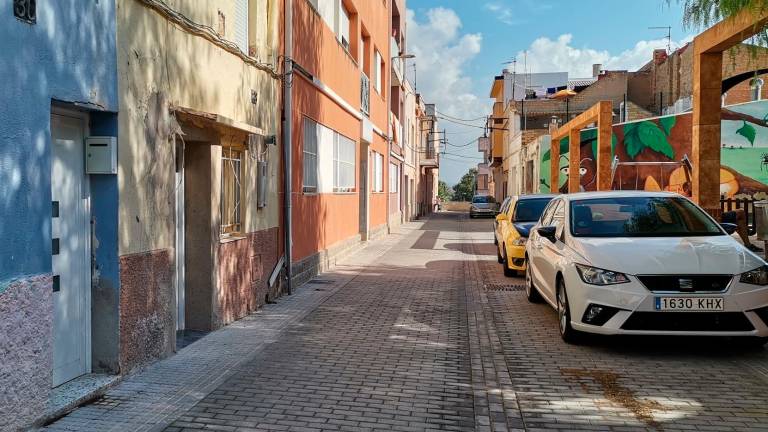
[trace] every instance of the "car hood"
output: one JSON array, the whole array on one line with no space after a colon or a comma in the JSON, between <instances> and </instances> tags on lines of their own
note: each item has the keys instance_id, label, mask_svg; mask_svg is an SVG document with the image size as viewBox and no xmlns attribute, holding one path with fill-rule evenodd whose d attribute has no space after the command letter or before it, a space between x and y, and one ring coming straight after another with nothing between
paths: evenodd
<instances>
[{"instance_id":1,"label":"car hood","mask_svg":"<svg viewBox=\"0 0 768 432\"><path fill-rule=\"evenodd\" d=\"M756 268L766 263L728 235L707 237L601 238L574 238L572 246L578 254L588 261L586 264L601 268L635 275L642 274L739 274Z\"/></svg>"},{"instance_id":2,"label":"car hood","mask_svg":"<svg viewBox=\"0 0 768 432\"><path fill-rule=\"evenodd\" d=\"M537 222L514 222L513 224L515 228L522 238L523 237L529 237L530 231L532 227L536 225Z\"/></svg>"}]
</instances>

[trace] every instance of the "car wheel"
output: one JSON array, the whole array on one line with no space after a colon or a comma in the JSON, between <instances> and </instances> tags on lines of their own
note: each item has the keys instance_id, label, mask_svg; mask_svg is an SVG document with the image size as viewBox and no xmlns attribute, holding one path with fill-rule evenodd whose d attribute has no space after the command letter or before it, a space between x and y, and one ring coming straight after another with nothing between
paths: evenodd
<instances>
[{"instance_id":1,"label":"car wheel","mask_svg":"<svg viewBox=\"0 0 768 432\"><path fill-rule=\"evenodd\" d=\"M506 250L505 246L504 248L503 259L503 267L504 275L507 277L515 277L516 275L516 271L509 268L509 259Z\"/></svg>"},{"instance_id":2,"label":"car wheel","mask_svg":"<svg viewBox=\"0 0 768 432\"><path fill-rule=\"evenodd\" d=\"M530 270L530 263L527 263L525 273L525 286L526 294L527 298L530 303L539 303L543 300L540 294L533 284L532 277Z\"/></svg>"},{"instance_id":3,"label":"car wheel","mask_svg":"<svg viewBox=\"0 0 768 432\"><path fill-rule=\"evenodd\" d=\"M566 343L573 344L579 342L581 333L573 329L571 325L571 317L567 293L565 285L563 281L559 280L557 284L557 307L559 332L562 338Z\"/></svg>"}]
</instances>

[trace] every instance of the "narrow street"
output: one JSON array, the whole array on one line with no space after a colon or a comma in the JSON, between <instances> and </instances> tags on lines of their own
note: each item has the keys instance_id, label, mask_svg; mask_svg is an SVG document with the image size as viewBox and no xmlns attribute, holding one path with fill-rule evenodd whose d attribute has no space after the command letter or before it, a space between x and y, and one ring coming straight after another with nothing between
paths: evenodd
<instances>
[{"instance_id":1,"label":"narrow street","mask_svg":"<svg viewBox=\"0 0 768 432\"><path fill-rule=\"evenodd\" d=\"M277 430L301 431L542 430L768 430L768 351L735 348L713 339L639 339L593 338L578 346L565 345L557 335L556 314L549 306L529 304L525 298L521 278L505 278L496 260L489 220L471 220L461 213L440 213L425 222L407 224L344 260L343 264L302 286L297 293L206 337L123 381L95 403L82 407L44 429L51 431L186 431L209 430L236 431Z\"/></svg>"}]
</instances>

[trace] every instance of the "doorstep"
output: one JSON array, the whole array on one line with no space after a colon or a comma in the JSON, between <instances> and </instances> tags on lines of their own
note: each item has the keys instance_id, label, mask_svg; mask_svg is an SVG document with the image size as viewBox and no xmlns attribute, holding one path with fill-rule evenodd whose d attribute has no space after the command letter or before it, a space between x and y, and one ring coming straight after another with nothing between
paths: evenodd
<instances>
[{"instance_id":1,"label":"doorstep","mask_svg":"<svg viewBox=\"0 0 768 432\"><path fill-rule=\"evenodd\" d=\"M117 384L122 380L122 376L118 375L98 374L87 374L52 389L45 412L33 423L37 425L44 425L52 422L62 417L71 411L80 406L99 398L109 389Z\"/></svg>"}]
</instances>

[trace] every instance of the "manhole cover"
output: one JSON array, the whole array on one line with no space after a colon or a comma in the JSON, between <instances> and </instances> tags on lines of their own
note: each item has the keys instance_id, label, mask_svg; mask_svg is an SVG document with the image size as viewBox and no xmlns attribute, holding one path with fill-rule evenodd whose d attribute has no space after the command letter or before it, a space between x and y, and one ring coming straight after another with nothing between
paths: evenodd
<instances>
[{"instance_id":1,"label":"manhole cover","mask_svg":"<svg viewBox=\"0 0 768 432\"><path fill-rule=\"evenodd\" d=\"M525 286L521 284L501 284L489 283L484 286L486 290L491 291L525 291Z\"/></svg>"}]
</instances>

